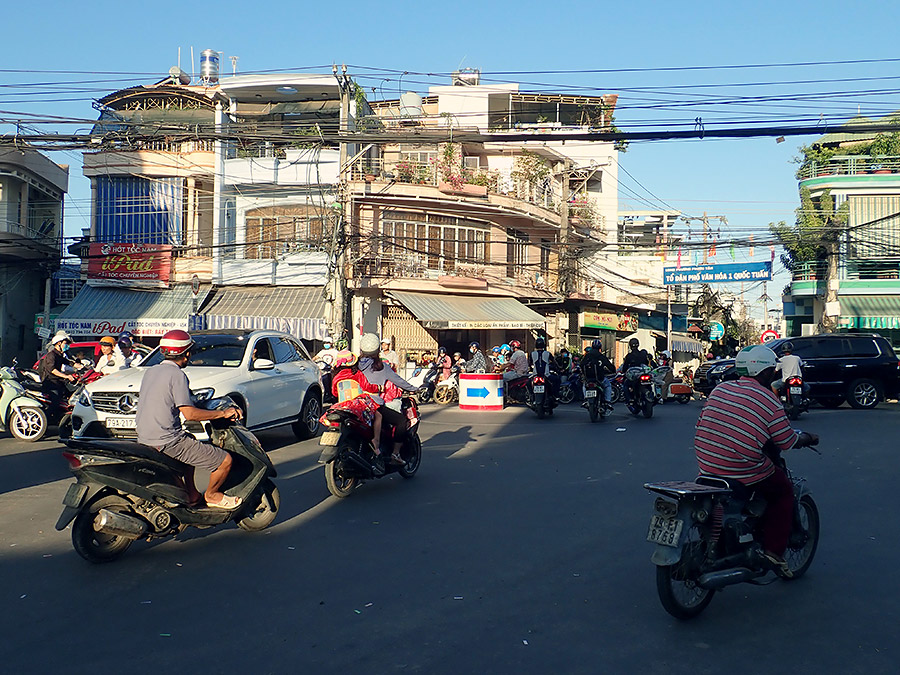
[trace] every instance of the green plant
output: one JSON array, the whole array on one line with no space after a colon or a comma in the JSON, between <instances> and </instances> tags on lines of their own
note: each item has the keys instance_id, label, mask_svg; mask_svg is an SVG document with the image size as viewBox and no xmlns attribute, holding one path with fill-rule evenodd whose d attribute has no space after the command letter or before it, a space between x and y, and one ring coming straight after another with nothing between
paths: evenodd
<instances>
[{"instance_id":1,"label":"green plant","mask_svg":"<svg viewBox=\"0 0 900 675\"><path fill-rule=\"evenodd\" d=\"M440 179L458 189L466 182L467 175L462 163L462 156L461 149L458 144L452 143L446 143L441 146L437 167Z\"/></svg>"},{"instance_id":2,"label":"green plant","mask_svg":"<svg viewBox=\"0 0 900 675\"><path fill-rule=\"evenodd\" d=\"M547 161L538 155L529 151L525 151L515 158L513 170L511 174L512 178L518 180L522 180L531 183L536 183L542 181L550 175L550 166Z\"/></svg>"}]
</instances>

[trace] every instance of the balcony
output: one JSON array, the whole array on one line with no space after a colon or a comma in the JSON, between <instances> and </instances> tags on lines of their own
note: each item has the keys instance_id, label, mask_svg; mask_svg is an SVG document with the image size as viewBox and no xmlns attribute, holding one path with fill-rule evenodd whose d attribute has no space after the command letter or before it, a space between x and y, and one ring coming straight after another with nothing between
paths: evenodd
<instances>
[{"instance_id":1,"label":"balcony","mask_svg":"<svg viewBox=\"0 0 900 675\"><path fill-rule=\"evenodd\" d=\"M3 244L0 257L13 257L23 259L43 259L51 257L60 257L59 230L51 220L40 226L28 225L8 220L0 220L0 240Z\"/></svg>"},{"instance_id":2,"label":"balcony","mask_svg":"<svg viewBox=\"0 0 900 675\"><path fill-rule=\"evenodd\" d=\"M851 155L849 156L836 156L825 162L814 161L803 167L798 171L798 178L802 181L818 178L883 175L893 174L893 179L900 179L900 156L889 156L873 157L866 155Z\"/></svg>"}]
</instances>

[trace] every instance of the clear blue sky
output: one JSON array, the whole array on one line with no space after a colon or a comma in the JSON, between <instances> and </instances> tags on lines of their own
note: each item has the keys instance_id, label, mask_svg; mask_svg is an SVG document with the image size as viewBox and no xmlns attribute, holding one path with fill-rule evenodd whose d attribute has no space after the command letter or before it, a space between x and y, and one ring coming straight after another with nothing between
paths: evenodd
<instances>
[{"instance_id":1,"label":"clear blue sky","mask_svg":"<svg viewBox=\"0 0 900 675\"><path fill-rule=\"evenodd\" d=\"M0 45L0 119L32 113L95 119L90 100L121 87L155 81L176 63L178 47L182 49L182 67L188 71L191 45L197 58L205 47L223 52L222 73L231 72L229 56L239 56L238 72L321 67L327 73L332 62L345 63L368 91L374 86L389 96L449 81L445 76L398 75L389 71L445 74L461 66L481 69L485 80L521 81L524 89L620 94L617 122L625 131L647 123L679 123L691 128L698 116L707 127L726 120L782 122L795 118L848 118L858 111L873 118L900 108L897 78L900 73L899 62L814 66L625 72L629 70L898 58L891 29L900 19L900 4L883 2L868 12L836 1L729 3L488 3L465 0L449 3L396 2L290 3L243 2L191 3L55 2L9 4L4 9L4 38ZM743 236L755 228L764 238L769 221L793 220L798 195L791 159L812 136L773 140L710 140L634 143L621 158L620 208L671 207L693 215L707 213L727 216L732 235ZM78 152L54 153L54 160L71 165L66 234L72 236L88 225L89 183L82 177ZM832 91L842 95L828 100L734 101L732 97L780 97ZM776 298L787 278L781 274L768 292ZM719 249L718 262L731 262L730 255ZM70 74L47 71L89 71L98 75ZM59 87L33 85L83 82ZM757 246L756 260L768 255ZM500 75L509 71L528 71L521 75ZM56 127L70 132L77 124Z\"/></svg>"}]
</instances>

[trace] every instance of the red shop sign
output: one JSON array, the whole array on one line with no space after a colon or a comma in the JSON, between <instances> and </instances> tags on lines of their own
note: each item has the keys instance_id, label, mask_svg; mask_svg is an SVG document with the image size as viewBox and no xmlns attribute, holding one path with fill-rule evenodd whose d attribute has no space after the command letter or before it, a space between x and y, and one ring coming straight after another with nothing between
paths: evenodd
<instances>
[{"instance_id":1,"label":"red shop sign","mask_svg":"<svg viewBox=\"0 0 900 675\"><path fill-rule=\"evenodd\" d=\"M89 247L88 274L89 279L103 280L115 285L146 286L168 286L172 261L172 245L118 243L91 243Z\"/></svg>"}]
</instances>

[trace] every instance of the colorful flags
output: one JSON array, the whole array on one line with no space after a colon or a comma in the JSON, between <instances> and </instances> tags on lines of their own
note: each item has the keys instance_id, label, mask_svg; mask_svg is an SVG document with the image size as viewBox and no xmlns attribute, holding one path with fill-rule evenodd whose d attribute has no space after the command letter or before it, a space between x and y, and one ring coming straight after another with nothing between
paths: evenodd
<instances>
[{"instance_id":1,"label":"colorful flags","mask_svg":"<svg viewBox=\"0 0 900 675\"><path fill-rule=\"evenodd\" d=\"M752 233L749 237L750 245L749 252L749 256L752 261L754 254L753 237Z\"/></svg>"},{"instance_id":2,"label":"colorful flags","mask_svg":"<svg viewBox=\"0 0 900 675\"><path fill-rule=\"evenodd\" d=\"M775 247L774 245L770 245L771 259L772 262L774 262L775 256Z\"/></svg>"},{"instance_id":3,"label":"colorful flags","mask_svg":"<svg viewBox=\"0 0 900 675\"><path fill-rule=\"evenodd\" d=\"M730 247L730 255L733 261L734 259L735 261L735 247L733 243L732 243Z\"/></svg>"},{"instance_id":4,"label":"colorful flags","mask_svg":"<svg viewBox=\"0 0 900 675\"><path fill-rule=\"evenodd\" d=\"M716 244L715 240L714 240L708 254L708 257L715 257L716 255Z\"/></svg>"}]
</instances>

